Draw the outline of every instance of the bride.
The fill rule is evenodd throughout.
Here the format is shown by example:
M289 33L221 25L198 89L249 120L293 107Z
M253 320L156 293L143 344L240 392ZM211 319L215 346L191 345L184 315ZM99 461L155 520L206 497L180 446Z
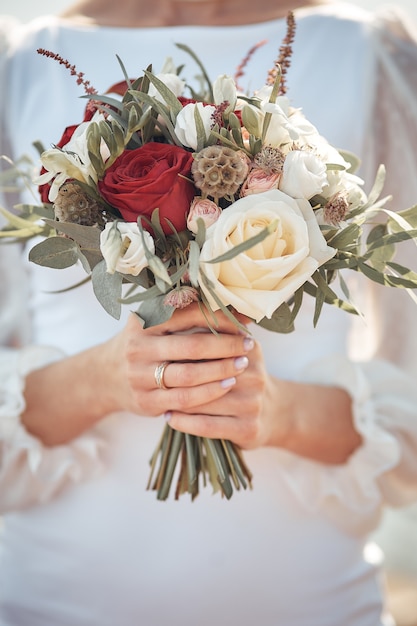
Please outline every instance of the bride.
M0 250L0 271L17 277L0 307L12 336L23 336L22 346L0 352L0 505L4 515L0 559L0 626L174 625L357 626L388 624L378 566L365 547L385 505L404 505L417 499L417 434L415 374L416 335L410 322L416 311L403 296L360 286L366 321L353 323L345 313L328 306L315 330L308 305L300 314L296 332L281 336L256 327L250 337L237 333L227 319L221 319L221 335L177 333L205 323L197 308L188 307L163 325L144 330L136 316L126 313L118 323L101 311L88 285L62 294L62 275L28 263L18 249ZM417 46L396 17L375 16L345 3L250 0L156 0L149 2L84 0L57 17L43 16L28 24L4 28L2 67L2 151L36 156L31 142L56 143L67 125L80 123L85 103L76 84L61 66L35 54L38 47L53 50L81 70L101 93L120 79L117 53L133 76L151 64L158 69L169 55L189 73L189 60L174 44L185 43L204 61L211 76L233 72L252 45L266 39L247 67L244 79L251 90L261 86L285 35L287 11L295 11L296 35L288 79L289 97L333 144L361 155L363 176L370 181L381 161L388 170L387 191L395 196L395 209L410 206L417 198L414 151L417 120L413 99L417 91ZM229 439L242 448L254 476L254 490L236 493L229 502L203 489L196 501L157 502L152 491L146 491L149 457L158 438L163 414L174 429L205 437ZM69 284L79 281L78 268L68 269ZM164 388L156 387L155 371L162 372Z

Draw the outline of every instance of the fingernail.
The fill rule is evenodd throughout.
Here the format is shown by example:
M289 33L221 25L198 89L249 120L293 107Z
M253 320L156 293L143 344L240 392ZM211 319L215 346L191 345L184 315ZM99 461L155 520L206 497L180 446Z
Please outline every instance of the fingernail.
M246 337L243 342L244 349L247 351L249 351L253 349L254 347L254 340L249 337Z
M164 416L164 420L168 422L171 419L172 415L172 411L167 411L166 413L165 411L163 418Z
M220 382L221 387L225 389L226 389L233 386L236 382L236 378L234 377L230 377L232 378L225 379Z
M235 368L238 370L242 370L246 368L248 366L249 362L248 358L246 356L242 356L237 358L236 358L234 362Z

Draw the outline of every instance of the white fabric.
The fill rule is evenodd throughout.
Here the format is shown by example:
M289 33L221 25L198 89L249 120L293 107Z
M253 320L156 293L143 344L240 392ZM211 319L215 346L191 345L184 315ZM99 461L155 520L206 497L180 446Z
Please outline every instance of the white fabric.
M238 493L228 503L206 491L195 501L157 503L153 493L145 491L149 458L163 425L158 421L131 415L107 416L99 425L69 445L46 449L15 421L22 408L22 376L32 368L103 341L121 327L98 306L88 286L63 294L50 294L84 275L76 268L60 272L23 264L29 282L33 345L18 355L5 350L0 366L1 412L0 502L5 512L0 563L0 625L63 626L137 626L216 624L308 626L361 626L382 624L381 598L375 567L362 551L368 533L376 526L383 503L406 504L417 496L417 393L414 383L396 364L417 370L409 344L416 341L402 320L405 298L384 294L384 309L379 305L381 294L375 289L374 314L353 326L346 313L327 307L316 330L312 329L313 302L306 302L294 334L281 336L254 329L264 349L269 372L279 377L342 386L352 393L355 423L365 442L344 466L324 466L280 450L254 450L244 455L254 474L254 491ZM170 54L177 64L185 62L189 81L196 71L191 60L174 47L175 42L185 42L205 61L213 79L220 73L233 72L252 44L268 38L247 69L246 84L251 89L262 85L284 35L285 21L241 27L134 29L71 27L56 18L44 18L13 30L3 93L4 119L17 158L23 152L36 156L30 142L40 138L46 147L59 139L65 126L80 121L85 101L77 99L81 90L63 66L35 54L39 46L55 51L76 65L100 92L122 77L115 55L119 54L133 77L152 62L157 71ZM374 118L376 86L382 89L385 101L407 89L416 94L417 80L409 82L402 59L417 67L417 48L386 31L387 22L345 4L297 12L297 33L288 81L290 98L332 143L362 155L372 171L379 157L367 138L367 127ZM406 139L417 129L416 105L411 96L403 102L408 110L394 124L401 141L398 153L385 151L383 160L392 173L389 191L410 189L401 199L417 198L416 182L398 178L402 172L415 172L416 158ZM378 81L379 71L394 66L395 82ZM380 91L376 105L391 125L395 107L381 107ZM347 343L355 347L356 363L347 358ZM381 355L393 363L360 360ZM389 341L382 331L385 318L390 329ZM400 60L389 52L401 49ZM12 302L3 298L2 311ZM15 289L26 289L20 280Z

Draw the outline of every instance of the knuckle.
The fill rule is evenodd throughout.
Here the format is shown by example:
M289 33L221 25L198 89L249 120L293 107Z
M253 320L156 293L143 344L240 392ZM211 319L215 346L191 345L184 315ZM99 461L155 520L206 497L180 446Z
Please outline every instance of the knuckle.
M246 420L242 428L241 436L242 440L242 447L246 448L250 448L255 446L258 439L261 427L261 421L259 415L253 415L250 419Z

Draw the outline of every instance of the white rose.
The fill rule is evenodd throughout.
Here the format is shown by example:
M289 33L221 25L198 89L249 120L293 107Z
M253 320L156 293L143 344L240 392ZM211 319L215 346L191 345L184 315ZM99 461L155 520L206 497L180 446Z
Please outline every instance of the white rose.
M293 295L295 291L307 281L319 266L334 256L336 250L328 246L321 232L310 204L304 199L295 200L278 190L272 190L267 192L242 198L224 210L218 220L207 230L207 237L201 252L201 269L209 280L217 296L225 306L231 305L239 312L248 316L258 322L265 317L270 318L279 306ZM208 262L257 234L274 221L278 221L274 231L260 243L230 260L212 264ZM201 288L214 311L220 309L201 278Z
M311 199L315 194L320 194L322 190L327 183L327 171L326 164L320 159L312 153L300 150L289 151L285 158L283 169L279 184L279 189L293 198L300 198Z
M160 73L155 76L163 82L166 87L170 89L176 97L181 96L185 86L185 82L177 74L173 73ZM155 86L151 82L149 89L148 94L161 102L165 102L163 97Z
M146 257L141 235L137 223L123 222L116 222L112 223L107 223L104 230L100 233L100 248L106 263L108 273L113 274L117 271L121 273L137 276L148 264ZM147 248L153 253L155 249L152 236L146 231L144 231L144 236Z
M234 110L236 105L237 99L237 93L235 81L229 76L225 75L218 76L213 85L213 89L214 101L216 105L220 105L224 102L228 102L229 104L227 108L225 109L225 113L228 114Z
M191 103L184 106L177 116L175 124L175 133L181 143L185 146L192 148L193 150L197 150L198 145L197 138L197 132L195 120L195 110L197 109L202 121L206 139L208 138L213 123L212 116L216 109L211 105L204 105L200 102L196 103Z
M242 109L242 119L244 124L252 134L260 137L262 130L266 113L271 113L271 117L265 138L264 144L276 147L288 144L297 137L291 137L288 120L281 108L277 105L266 102L261 104L261 108L248 104Z
M52 202L56 199L59 189L66 180L70 179L74 179L88 184L91 178L97 184L98 176L90 160L88 152L87 134L89 128L92 123L97 123L105 120L104 116L100 113L96 113L90 121L81 123L76 129L69 142L60 149L54 148L43 152L41 156L41 162L43 167L48 171L34 179L35 184L41 185L52 181L48 199ZM104 141L102 139L100 149L103 160L106 161L109 156L109 151Z

